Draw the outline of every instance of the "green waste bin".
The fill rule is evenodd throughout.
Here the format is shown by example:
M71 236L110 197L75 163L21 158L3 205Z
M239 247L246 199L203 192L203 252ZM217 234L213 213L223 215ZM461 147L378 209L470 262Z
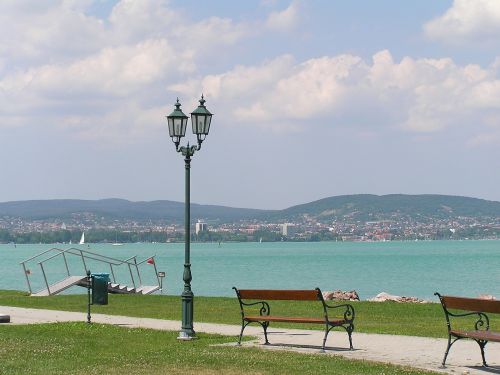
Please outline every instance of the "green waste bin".
M92 275L92 304L97 305L108 305L108 292L109 274L105 273L96 273Z

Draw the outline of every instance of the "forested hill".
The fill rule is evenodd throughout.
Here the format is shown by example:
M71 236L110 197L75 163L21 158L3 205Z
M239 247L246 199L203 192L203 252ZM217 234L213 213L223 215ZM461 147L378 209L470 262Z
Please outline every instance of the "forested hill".
M441 219L466 216L467 217L485 217L500 218L500 202L467 197L440 195L410 195L396 194L377 196L379 195L360 194L358 195L345 195L326 198L305 204L294 206L273 214L283 218L291 220L295 218L307 216L320 220L327 220L349 218L355 221L363 221L392 219L403 216L412 218L416 221L424 221L428 219Z
M82 200L65 199L63 200L42 200L20 201L0 203L0 216L18 217L26 219L37 220L52 219L56 218L65 219L75 215L87 213L108 219L127 219L140 221L153 220L182 221L184 216L184 203L164 200L144 202L134 202L122 199ZM252 218L263 214L262 210L238 208L212 205L203 205L191 203L191 214L193 218L202 218L210 220L235 221L244 218Z
M418 221L465 216L470 217L485 217L500 218L500 202L465 197L441 195L407 195L397 194L380 196L376 195L353 195L335 196L281 210L263 210L227 207L223 206L191 204L191 217L228 222L249 219L259 219L269 221L278 221L311 218L321 221L328 221L336 219L347 219L355 221L364 221L393 219L403 216ZM181 222L184 216L184 203L171 201L133 202L121 199L104 199L102 200L43 200L21 201L0 203L0 217L17 217L25 219L38 220L59 218L64 219L80 214L91 214L109 219L127 219L140 221L149 220L161 220Z

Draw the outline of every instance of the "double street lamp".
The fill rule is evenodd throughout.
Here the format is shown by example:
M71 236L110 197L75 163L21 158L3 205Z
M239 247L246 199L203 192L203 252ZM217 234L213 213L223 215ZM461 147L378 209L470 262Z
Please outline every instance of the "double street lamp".
M181 140L185 135L188 121L188 117L180 109L181 105L178 98L173 112L167 116L169 133L175 145L176 151L181 153L184 157L185 165L185 258L183 276L184 286L184 290L181 296L182 304L182 325L178 339L189 340L195 338L195 332L193 328L193 300L194 296L191 289L191 283L192 279L190 257L190 168L191 158L195 152L200 150L202 144L209 132L212 115L205 106L205 101L202 94L199 106L191 113L192 131L197 137L197 145L190 145L188 141L187 146L179 147Z

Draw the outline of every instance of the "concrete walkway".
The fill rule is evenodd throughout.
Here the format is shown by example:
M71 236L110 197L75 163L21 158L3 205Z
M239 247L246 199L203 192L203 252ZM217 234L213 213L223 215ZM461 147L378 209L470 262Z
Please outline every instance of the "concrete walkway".
M332 331L329 336L327 344L328 348L326 355L340 355L347 358L367 360L414 367L443 373L456 374L500 374L500 343L489 343L486 347L486 358L490 368L482 368L479 346L471 340L462 340L453 345L448 358L446 369L439 369L446 346L448 340L407 336L353 333L353 343L355 350L348 350L348 341L346 332ZM264 341L262 330L259 326L254 327L250 326L245 329L245 335L257 336L259 340L252 342L246 342L243 346L252 346L272 350L290 350L307 353L318 353L322 342L323 332L319 331L269 328L269 340L272 345L261 345ZM11 315L11 324L30 324L75 321L86 321L86 314L80 313L49 310L19 308L6 306L0 306L0 313ZM96 314L92 314L92 322L110 324L130 327L138 327L163 330L175 331L179 330L181 323L177 321ZM233 336L239 335L241 326L220 324L202 323L195 323L195 331L200 332Z

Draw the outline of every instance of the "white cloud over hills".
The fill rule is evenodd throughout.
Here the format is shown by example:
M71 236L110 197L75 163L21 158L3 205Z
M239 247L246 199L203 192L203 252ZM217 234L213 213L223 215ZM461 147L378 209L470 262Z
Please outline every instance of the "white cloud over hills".
M147 128L160 128L176 94L193 101L203 91L210 102L230 113L231 123L252 123L279 131L283 129L308 130L311 126L350 127L374 131L381 128L407 133L433 133L459 127L469 127L473 145L500 138L496 119L500 118L500 65L497 61L488 66L458 64L450 58L414 58L408 55L396 62L388 49L376 52L370 60L352 53L312 57L299 62L292 54L282 54L256 64L242 64L230 47L245 39L262 37L256 25L274 28L279 32L295 27L299 20L298 2L293 2L283 10L271 12L266 18L251 24L226 18L211 17L186 23L186 15L162 1L123 1L118 2L106 20L85 14L85 7L79 2L37 2L35 7L23 1L1 2L0 10L0 126L29 126L42 115L53 126L73 128L81 137L101 139L133 138L147 134ZM500 26L500 2L456 0L447 13L425 25L427 34L436 38L447 38L446 33L460 35L492 34ZM205 58L222 50L235 62L227 71L208 73L201 68Z
M470 41L484 43L493 42L498 43L500 32L500 2L497 0L454 0L452 7L447 10L444 14L430 21L424 25L424 31L430 38L455 44L471 43Z
M240 122L250 122L279 130L283 128L307 129L313 126L338 126L365 127L374 130L381 127L398 129L405 132L430 133L456 127L473 126L476 134L492 131L487 123L492 113L500 114L500 72L496 63L484 68L477 65L460 66L448 58L440 59L414 59L408 56L396 62L389 51L385 50L375 54L370 62L358 56L351 55L327 56L296 63L290 55L281 56L257 66L238 66L226 73L205 76L198 85L196 80L172 87L187 96L202 91L215 100L224 103L224 108L234 108L233 116Z

